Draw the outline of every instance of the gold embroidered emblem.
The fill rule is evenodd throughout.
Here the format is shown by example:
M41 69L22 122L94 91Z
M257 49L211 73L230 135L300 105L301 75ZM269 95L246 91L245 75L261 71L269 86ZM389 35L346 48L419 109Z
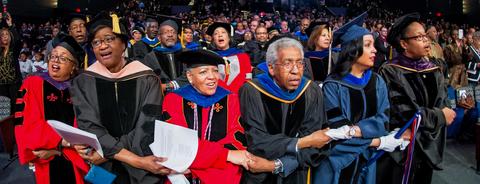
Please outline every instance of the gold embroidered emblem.
M188 105L192 108L190 109L195 109L196 105L195 103L191 102L187 102L187 106Z
M218 113L222 108L223 110L223 106L218 103L216 103L214 107L214 110Z

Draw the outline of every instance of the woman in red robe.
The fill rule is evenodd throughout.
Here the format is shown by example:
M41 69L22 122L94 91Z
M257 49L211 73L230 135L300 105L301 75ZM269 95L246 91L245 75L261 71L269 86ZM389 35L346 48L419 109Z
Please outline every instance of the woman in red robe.
M17 99L17 105L24 108L19 112L15 113L16 118L23 119L23 123L15 127L15 133L18 146L19 159L21 164L33 163L35 168L35 175L37 184L73 183L84 184L83 176L88 172L88 166L69 143L64 140L47 124L46 120L55 120L63 122L71 126L77 127L75 119L72 103L69 92L70 82L77 70L79 61L83 60L85 53L81 47L74 39L73 37L61 34L54 41L54 49L49 57L48 66L48 73L39 73L25 79L20 89L21 97Z
M183 62L187 65L187 70L186 74L190 84L175 91L167 95L163 103L163 108L164 114L167 118L167 122L196 130L198 130L199 147L195 160L189 168L191 172L190 180L194 183L203 183L207 184L222 183L239 183L241 178L242 170L240 165L246 166L247 160L247 153L245 150L245 142L244 131L240 123L240 113L238 96L221 87L217 86L218 84L219 74L217 64L223 62L223 59L214 52L203 50L187 51L180 55L179 60Z

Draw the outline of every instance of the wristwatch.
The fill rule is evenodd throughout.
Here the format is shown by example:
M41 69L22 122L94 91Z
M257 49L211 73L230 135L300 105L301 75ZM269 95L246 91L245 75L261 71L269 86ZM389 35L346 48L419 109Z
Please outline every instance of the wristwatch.
M271 172L274 174L280 174L278 173L283 172L283 164L279 159L275 159L274 162L274 166L275 164L274 170Z
M356 131L355 126L352 126L349 130L349 136L352 137L355 135Z

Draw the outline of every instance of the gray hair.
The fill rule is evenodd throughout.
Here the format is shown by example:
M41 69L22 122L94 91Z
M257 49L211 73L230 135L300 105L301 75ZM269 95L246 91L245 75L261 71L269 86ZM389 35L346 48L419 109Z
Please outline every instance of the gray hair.
M300 42L292 38L282 38L278 40L277 40L270 44L270 45L267 50L266 54L266 58L267 64L274 64L278 59L278 50L281 49L294 47L299 49L301 53L301 54L303 58L304 53L303 51L303 47Z

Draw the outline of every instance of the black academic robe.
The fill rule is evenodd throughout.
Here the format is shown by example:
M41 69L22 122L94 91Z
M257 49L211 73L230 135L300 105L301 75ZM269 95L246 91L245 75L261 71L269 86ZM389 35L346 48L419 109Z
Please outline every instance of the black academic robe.
M298 98L292 101L285 101L281 99L270 96L260 91L261 88L257 78L245 84L240 90L239 93L241 101L241 108L242 116L247 142L247 150L253 154L270 160L274 160L286 155L288 151L286 147L298 138L306 136L317 130L322 129L326 122L323 104L323 97L322 92L319 86L312 82L308 82L303 93L299 94ZM245 183L287 183L298 184L307 183L309 169L318 165L322 159L326 157L327 151L313 148L300 149L296 154L297 160L299 164L295 171L286 177L269 173L264 173L254 174L246 171L242 180Z
M117 175L115 183L159 183L160 177L144 170L138 169L124 163L114 160L113 156L118 153L122 149L126 149L140 156L145 156L152 155L149 145L153 142L153 137L155 114L151 112L161 112L161 106L162 94L160 91L160 82L157 76L147 67L137 61L133 61L125 66L120 72L112 74L102 65L97 61L84 72L80 74L73 80L72 87L72 97L79 128L97 135L105 156L109 160L100 166Z
M391 130L403 127L416 112L420 111L422 120L416 136L412 169L416 167L421 167L426 173L412 171L416 177L423 177L431 174L432 169L441 169L445 147L446 137L446 121L442 110L446 105L446 85L440 68L436 66L431 68L419 71L414 69L405 67L397 64L387 63L380 68L379 73L384 79L389 90L389 96L391 105L390 112L391 117L388 129ZM381 183L401 183L402 173L402 169L405 159L406 152L395 151L385 155L378 163L377 181Z
M161 52L153 50L153 51L147 54L141 62L152 69L160 78L162 83L168 83L172 81L176 81L177 87L181 87L190 84L186 78L184 74L183 76L184 71L184 67L182 63L176 59L182 50L174 52Z

